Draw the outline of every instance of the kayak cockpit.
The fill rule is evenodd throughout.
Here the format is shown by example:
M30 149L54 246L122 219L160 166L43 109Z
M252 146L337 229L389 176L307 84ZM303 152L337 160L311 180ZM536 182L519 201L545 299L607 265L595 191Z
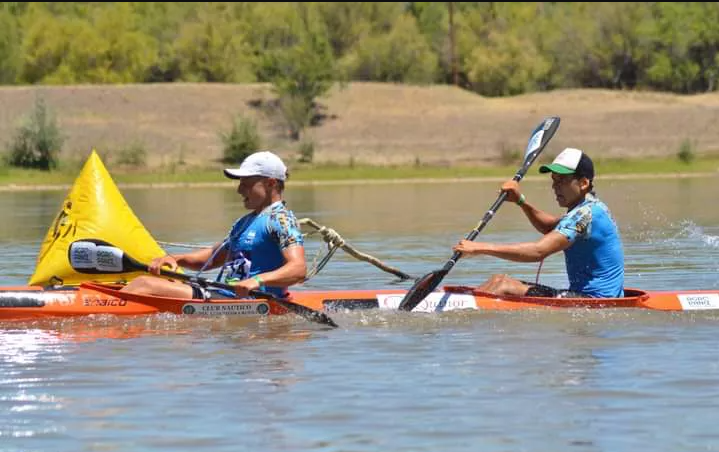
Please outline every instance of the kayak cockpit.
M459 293L470 294L476 297L487 299L492 299L496 301L529 304L554 307L577 308L581 308L638 307L649 298L649 294L645 291L631 288L624 289L624 297L612 298L559 298L532 296L516 297L518 296L500 296L479 290L478 288L469 286L445 286L442 290L452 293Z

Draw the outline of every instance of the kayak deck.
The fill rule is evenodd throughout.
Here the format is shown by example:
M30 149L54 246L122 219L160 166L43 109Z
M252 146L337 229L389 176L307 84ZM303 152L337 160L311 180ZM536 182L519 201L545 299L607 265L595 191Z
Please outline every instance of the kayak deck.
M77 286L52 289L35 286L6 287L0 288L0 320L23 320L50 317L67 317L103 314L123 316L132 316L165 313L189 316L215 316L219 315L250 316L284 315L288 312L284 307L270 300L260 299L238 299L205 301L127 294L118 290L123 286L87 282ZM635 289L626 289L624 298L593 299L580 298L508 297L500 297L466 286L446 286L426 297L413 311L430 313L465 309L479 310L562 309L574 308L591 309L629 308L671 311L702 310L719 309L719 290L665 291L646 291ZM333 290L313 291L297 290L292 293L290 301L309 308L327 312L342 310L373 309L396 310L405 295L405 290L379 289L375 290Z

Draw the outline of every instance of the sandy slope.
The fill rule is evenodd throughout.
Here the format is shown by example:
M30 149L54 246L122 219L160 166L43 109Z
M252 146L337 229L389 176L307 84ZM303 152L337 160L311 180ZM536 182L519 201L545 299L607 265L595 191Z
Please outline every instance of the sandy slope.
M596 90L568 90L497 99L483 97L448 86L418 87L370 83L353 83L344 89L336 88L322 102L328 117L320 126L312 128L309 133L317 144L316 161L387 163L416 162L446 164L486 163L499 158L503 152L524 149L531 129L545 116L560 115L563 124L543 157L549 158L565 146L583 147L596 158L621 156L674 155L685 138L691 138L700 151L715 151L719 146L719 94L688 96ZM256 117L260 123L266 146L274 148L285 156L296 155L298 145L286 138L284 126L271 121L250 105L252 100L273 98L269 85L183 84L154 85L39 87L0 87L0 145L6 144L24 114L29 111L36 96L42 96L54 110L67 140L63 156L83 158L92 146L105 155L139 140L148 151L151 165L176 162L181 156L188 162L197 164L221 157L221 142L217 133L228 129L232 114L239 113Z

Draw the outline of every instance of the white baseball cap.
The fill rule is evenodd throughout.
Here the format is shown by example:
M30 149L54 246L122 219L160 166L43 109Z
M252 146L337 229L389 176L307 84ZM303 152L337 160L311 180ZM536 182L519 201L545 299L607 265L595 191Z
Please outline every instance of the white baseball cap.
M228 168L224 169L224 173L228 178L235 179L251 176L262 176L279 180L284 182L287 177L287 167L279 157L273 153L268 151L261 151L249 155L242 163L239 168Z

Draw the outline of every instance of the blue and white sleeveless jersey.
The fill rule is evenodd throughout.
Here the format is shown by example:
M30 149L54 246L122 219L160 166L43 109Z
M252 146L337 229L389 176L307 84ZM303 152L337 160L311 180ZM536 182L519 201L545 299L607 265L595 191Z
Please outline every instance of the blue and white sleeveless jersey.
M555 230L564 235L573 244L564 251L567 271L571 291L581 292L593 297L622 297L624 293L624 256L622 243L617 225L607 206L595 196L588 194L583 202L562 216Z
M222 271L225 280L235 278L242 280L264 272L275 270L285 264L282 252L291 246L304 244L303 237L294 213L286 207L285 201L277 201L258 214L253 212L244 216L236 221L230 231L227 245L228 249L228 255ZM267 286L265 290L280 296L286 295L286 287L273 287Z

